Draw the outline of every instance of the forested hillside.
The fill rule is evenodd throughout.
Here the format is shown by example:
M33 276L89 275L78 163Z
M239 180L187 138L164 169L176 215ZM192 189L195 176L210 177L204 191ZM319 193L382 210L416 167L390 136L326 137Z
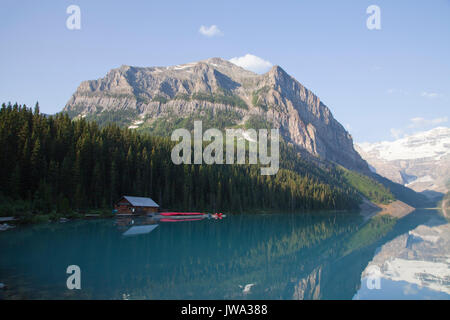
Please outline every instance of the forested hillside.
M115 125L107 125L101 128L94 122L89 122L82 119L73 121L65 114L50 116L40 115L38 104L33 111L25 106L3 104L0 113L0 169L1 215L13 215L52 212L66 214L98 208L111 209L113 202L123 194L145 196L150 196L164 208L168 209L234 212L241 212L261 209L268 210L295 211L356 208L360 200L359 194L334 167L320 168L299 158L292 148L283 143L280 147L281 160L279 173L273 176L261 176L258 165L173 165L169 154L174 144L167 138L140 134L128 129L122 129Z

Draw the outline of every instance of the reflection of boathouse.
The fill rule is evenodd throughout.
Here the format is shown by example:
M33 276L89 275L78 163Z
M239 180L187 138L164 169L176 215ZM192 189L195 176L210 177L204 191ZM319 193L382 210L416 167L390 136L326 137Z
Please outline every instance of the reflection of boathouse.
M114 208L118 214L142 214L153 213L158 212L159 205L150 198L142 197L124 196L118 200L115 204Z

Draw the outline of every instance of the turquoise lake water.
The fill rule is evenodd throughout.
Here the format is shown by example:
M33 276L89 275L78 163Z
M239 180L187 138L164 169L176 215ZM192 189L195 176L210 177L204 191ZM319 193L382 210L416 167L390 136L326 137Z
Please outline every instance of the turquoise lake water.
M207 219L196 221L164 222L147 219L115 219L72 221L19 227L0 233L0 282L6 286L0 293L1 299L283 299L450 299L450 279L444 268L450 259L449 247L445 247L448 223L436 210L418 210L401 219L394 219L386 216L365 219L357 213L265 214L230 215L221 220ZM65 284L69 275L65 272L69 265L78 265L81 271L81 290L69 290ZM377 288L368 288L365 270L374 265L380 265L382 275ZM415 266L422 269L417 274L412 271Z

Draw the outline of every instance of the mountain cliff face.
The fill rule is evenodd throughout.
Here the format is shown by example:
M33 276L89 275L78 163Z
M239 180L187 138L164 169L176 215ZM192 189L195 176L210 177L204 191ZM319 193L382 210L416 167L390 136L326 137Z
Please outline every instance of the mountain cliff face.
M285 140L314 156L338 163L350 169L361 171L368 171L367 164L354 149L351 135L335 120L327 106L321 102L319 98L278 66L274 66L270 71L262 75L255 74L220 58L214 58L203 61L170 67L154 67L142 68L126 66L111 70L103 79L82 82L63 110L73 117L85 117L102 122L114 121L131 128L162 134L170 135L173 128L186 122L180 123L180 119L199 119L215 127L234 127L255 128L264 125L279 129Z
M428 131L419 133L400 139L391 142L363 143L356 147L362 156L377 173L393 181L404 185L418 192L426 191L447 192L447 185L450 179L450 128L439 127Z

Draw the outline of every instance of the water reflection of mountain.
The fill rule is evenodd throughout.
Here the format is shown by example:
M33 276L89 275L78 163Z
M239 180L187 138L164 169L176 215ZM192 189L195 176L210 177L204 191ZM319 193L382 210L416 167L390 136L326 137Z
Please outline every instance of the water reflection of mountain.
M376 217L365 223L360 215L351 213L302 215L245 215L233 216L223 220L175 223L162 223L150 233L132 237L123 237L120 229L110 221L83 221L37 227L21 230L11 230L8 237L1 235L2 246L0 255L13 258L15 274L31 274L30 285L43 291L51 298L69 297L119 299L123 297L153 299L239 299L243 298L260 299L352 299L361 284L361 274L373 257L377 247L426 222L433 213L417 211L399 220L385 216ZM83 272L83 291L66 293L65 285L66 275L59 271L71 264L78 264ZM13 272L7 263L0 263L0 273ZM247 284L254 284L248 292L243 293L243 288ZM23 261L34 261L33 267ZM32 293L27 293L29 298L33 298Z
M408 298L417 298L416 294L422 290L424 296L436 299L450 299L450 225L442 217L434 215L424 224L422 224L406 233L400 235L381 246L362 274L363 278L368 276L370 272L375 267L379 272L380 277L391 286L395 285L400 293L396 293L397 296ZM357 293L357 298L377 298L377 293L371 292L366 290L362 290ZM394 296L394 292L389 294Z

